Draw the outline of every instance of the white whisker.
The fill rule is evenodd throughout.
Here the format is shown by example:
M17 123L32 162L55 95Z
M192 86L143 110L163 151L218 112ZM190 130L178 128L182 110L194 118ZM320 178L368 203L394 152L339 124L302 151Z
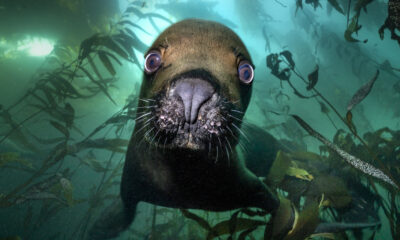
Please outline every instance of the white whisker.
M232 115L228 114L228 116L232 118L241 122L242 122L242 120Z
M214 163L217 163L218 161L218 146L216 146L216 158Z
M148 103L151 101L154 102L157 100L151 99L143 99L139 98L139 101L142 101Z
M244 112L234 109L231 109L232 112L236 112L239 113L244 114Z
M243 135L246 140L250 143L250 140L249 139L243 131L233 123L232 124L239 132L239 133Z

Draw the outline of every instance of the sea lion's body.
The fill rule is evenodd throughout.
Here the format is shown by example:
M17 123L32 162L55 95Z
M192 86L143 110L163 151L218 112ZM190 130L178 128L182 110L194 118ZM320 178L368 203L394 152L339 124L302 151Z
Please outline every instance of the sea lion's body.
M115 203L108 211L113 213L95 224L95 230L91 232L92 239L104 239L115 237L121 231L129 226L133 219L137 203L143 201L162 206L177 208L190 208L217 211L223 211L247 207L258 207L270 212L278 208L280 202L269 190L267 186L245 167L244 163L239 160L235 148L241 134L239 128L251 95L251 84L242 84L238 77L238 65L242 60L251 64L250 56L240 38L228 28L218 23L200 20L185 20L171 26L160 35L150 48L149 52L156 51L162 56L162 66L154 73L145 75L141 89L138 109L142 109L140 118L137 122L127 151L121 186L122 212L120 203ZM192 90L189 101L184 95ZM195 105L195 98L201 98L201 103ZM114 224L105 223L106 219L113 219Z
M121 195L125 205L130 205L134 202L143 201L167 207L184 208L192 208L216 211L223 211L243 207L260 207L269 211L278 207L279 203L264 184L245 167L244 163L239 160L235 148L240 132L233 127L229 128L236 134L219 134L221 143L216 140L208 150L207 141L214 141L209 139L191 140L186 135L191 134L196 138L195 133L190 133L191 129L163 145L164 139L156 129L151 130L152 126L145 127L146 121L152 116L156 117L162 104L154 103L162 101L181 101L172 97L165 97L180 77L186 74L187 78L199 80L206 77L216 89L216 94L218 99L214 105L204 107L214 110L223 102L228 102L229 107L245 113L251 92L251 86L243 86L238 79L237 74L238 54L249 61L250 57L245 47L239 38L228 28L218 23L199 20L187 20L175 24L162 33L149 50L158 49L163 55L163 66L154 74L145 76L139 98L152 100L146 101L140 101L139 108L146 109L146 106L157 105L154 109L148 108L152 113L136 125L128 148L121 187ZM198 112L199 118L207 118L208 110L200 108ZM178 132L183 130L185 123L181 123L176 126ZM199 119L194 124L198 130L202 127ZM235 118L242 118L244 114L240 114ZM200 138L205 134L199 130ZM222 125L230 123L218 119L222 121ZM240 122L235 122L236 126L240 126ZM207 105L210 100L202 105Z

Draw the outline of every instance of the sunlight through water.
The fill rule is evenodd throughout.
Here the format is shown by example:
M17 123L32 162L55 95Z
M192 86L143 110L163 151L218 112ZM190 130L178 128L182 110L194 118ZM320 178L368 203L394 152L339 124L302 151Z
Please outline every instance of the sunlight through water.
M20 51L25 51L31 56L45 56L51 53L54 47L54 43L52 40L44 38L38 37L31 37L29 36L25 38L25 39L18 42L18 48L16 48Z

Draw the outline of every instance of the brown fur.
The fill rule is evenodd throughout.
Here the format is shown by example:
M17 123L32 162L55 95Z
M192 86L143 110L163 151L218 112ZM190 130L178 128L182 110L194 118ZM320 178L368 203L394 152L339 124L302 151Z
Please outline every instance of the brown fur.
M243 88L238 80L237 71L238 62L242 59L246 59L250 61L250 56L246 48L240 39L232 30L220 24L213 22L193 19L180 22L165 30L152 45L148 50L159 50L162 55L163 66L151 80L154 81L144 81L141 91L143 98L150 98L155 94L167 86L169 86L169 81L175 76L183 72L198 68L206 69L220 81L222 94L228 96L231 103L241 99L241 88ZM238 106L248 103L245 101L239 101ZM237 58L234 53L241 53L242 57Z

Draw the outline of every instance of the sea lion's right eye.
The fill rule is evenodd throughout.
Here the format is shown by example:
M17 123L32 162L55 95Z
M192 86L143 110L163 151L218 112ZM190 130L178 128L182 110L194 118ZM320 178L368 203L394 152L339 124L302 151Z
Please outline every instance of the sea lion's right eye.
M151 74L155 72L161 65L162 61L161 60L161 56L160 52L153 50L148 53L145 58L144 69L147 74Z
M241 82L248 85L252 83L254 76L254 70L252 66L249 62L244 60L239 63L238 70L238 75Z

